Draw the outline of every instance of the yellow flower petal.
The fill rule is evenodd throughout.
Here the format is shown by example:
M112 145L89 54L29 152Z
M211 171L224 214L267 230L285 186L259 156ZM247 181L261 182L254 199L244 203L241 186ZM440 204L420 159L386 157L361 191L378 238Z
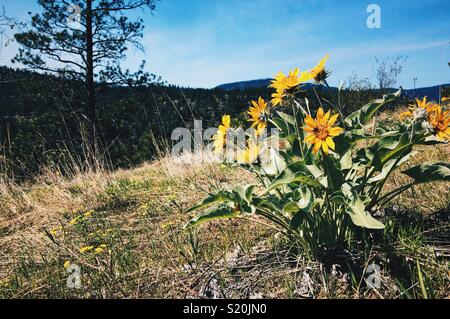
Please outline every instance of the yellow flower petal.
M330 149L335 150L335 144L331 137L329 137L326 139L326 143Z

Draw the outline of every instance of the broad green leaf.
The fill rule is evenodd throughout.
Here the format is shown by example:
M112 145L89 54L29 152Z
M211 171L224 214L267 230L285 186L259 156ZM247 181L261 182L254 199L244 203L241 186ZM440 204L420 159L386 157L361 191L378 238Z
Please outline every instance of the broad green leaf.
M344 177L342 171L336 166L336 162L332 156L326 156L324 159L324 163L325 173L327 178L328 184L328 186L333 192L339 190L344 182Z
M412 151L404 156L404 157L397 162L397 160L398 159L393 159L388 161L383 167L380 173L374 177L370 178L367 183L375 183L379 181L384 180L390 173L394 168L395 170L394 166L397 163L397 168L406 162L413 156L417 154L417 152L416 151Z
M430 182L435 181L450 181L450 162L426 162L426 163L413 167L407 170L403 171L403 173L414 179L417 184Z
M373 116L380 108L388 103L395 101L401 94L401 90L397 91L397 92L384 95L382 99L378 99L371 102L365 105L359 110L353 113L346 118L345 121L348 126L353 127L357 125L364 126Z
M282 156L280 155L278 151L272 148L270 148L261 154L261 165L262 172L266 174L267 175L277 175L281 173L286 167L286 163Z
M290 124L295 126L296 125L296 121L294 117L293 116L283 112L279 111L278 110L278 115L286 122Z
M289 131L288 125L283 119L279 118L273 118L269 120L269 121L273 124L282 132L287 136L291 134L293 133Z
M349 203L346 211L349 214L352 221L355 225L365 228L372 229L383 229L384 225L380 222L371 216L365 209L365 205L361 198L355 194L353 201Z
M373 163L378 170L381 170L382 168L388 161L411 151L412 147L410 142L408 133L404 132L406 133L401 133L391 136L384 137L371 147L371 152L374 154Z
M221 219L225 219L234 218L238 216L239 216L240 212L238 211L233 210L233 208L226 206L222 207L220 207L211 211L200 214L194 218L189 221L183 228L186 229L197 226L201 224L212 220Z
M217 193L213 194L209 194L202 202L195 206L187 210L186 213L188 213L196 210L205 208L214 204L234 201L233 195L226 191L220 191Z
M313 178L314 177L307 176L302 173L297 173L295 174L289 170L285 170L274 180L268 188L266 192L269 192L273 190L292 183L299 183L315 187L321 186L320 182Z
M341 170L346 170L351 169L353 165L352 160L352 150L350 149L342 156L339 162L340 162L340 166Z
M292 218L290 222L290 227L293 229L298 229L302 224L307 214L306 212L302 211L298 211Z
M316 178L318 178L324 175L324 172L316 165L306 165L306 167L311 174Z
M314 196L312 192L308 187L304 187L299 190L298 193L300 197L299 201L298 199L298 204L299 208L306 211L310 211L311 205L313 204L314 200Z
M299 205L295 202L291 200L284 205L283 210L283 214L289 215L293 213L298 212L300 209Z
M439 140L436 136L432 135L433 136L429 136L422 142L417 144L426 145L436 145L443 144L447 144L450 142L443 140Z
M236 202L243 203L241 202L251 203L252 197L255 186L254 184L251 184L243 186L238 186L233 189L233 192L235 196L234 201Z

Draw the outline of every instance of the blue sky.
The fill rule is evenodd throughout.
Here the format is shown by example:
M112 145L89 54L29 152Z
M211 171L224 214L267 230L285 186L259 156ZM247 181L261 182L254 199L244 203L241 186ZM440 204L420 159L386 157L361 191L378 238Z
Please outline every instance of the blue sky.
M297 66L301 69L310 68L326 53L330 54L329 67L333 72L330 83L337 86L340 80L346 80L354 70L361 76L373 78L375 71L375 57L394 57L400 55L408 57L398 84L406 88L413 87L413 78L417 76L417 87L450 82L450 69L447 64L450 60L450 20L448 16L450 1L446 0L374 0L370 1L352 0L195 0L160 0L154 14L142 13L146 26L143 42L146 53L130 50L125 66L132 68L138 67L141 59L147 59L147 70L160 75L169 83L194 87L213 87L222 83L270 77L280 70L286 71ZM26 11L35 11L37 7L34 0L0 0L9 15L27 19ZM381 29L369 29L366 24L367 16L366 8L371 2L381 6ZM0 64L7 64L14 51L14 44L3 50Z

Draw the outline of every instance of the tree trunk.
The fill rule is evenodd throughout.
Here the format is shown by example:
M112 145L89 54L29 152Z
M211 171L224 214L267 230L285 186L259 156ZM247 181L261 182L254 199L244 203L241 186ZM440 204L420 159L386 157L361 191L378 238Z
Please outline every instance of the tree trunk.
M94 72L93 51L92 8L92 0L86 0L86 78L87 100L87 115L90 121L90 126L88 132L87 142L90 150L88 153L90 156L86 159L89 161L93 160L96 156L97 151L96 142L97 141L96 134L98 126L98 121L96 109L95 89Z
M86 65L86 73L87 95L88 99L87 104L89 117L94 127L97 120L96 104L95 97L94 67L93 58L93 42L92 19L92 0L86 0Z

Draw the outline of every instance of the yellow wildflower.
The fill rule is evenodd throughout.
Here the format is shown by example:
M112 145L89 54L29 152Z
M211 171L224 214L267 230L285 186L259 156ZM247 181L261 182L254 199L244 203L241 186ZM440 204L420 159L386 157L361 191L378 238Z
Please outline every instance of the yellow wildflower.
M63 265L65 269L66 267L66 269L70 266L71 262L69 261L65 261Z
M92 250L93 248L94 250L94 246L85 246L79 249L80 253L84 253Z
M255 101L251 101L252 105L247 112L251 118L247 121L253 122L252 127L257 128L257 132L267 127L267 104L262 97L259 97L258 102Z
M84 213L84 217L87 218L91 216L93 216L91 215L95 212L93 210L89 210L91 211L86 211L88 212Z
M271 95L273 96L272 97L271 102L273 106L281 105L285 96L284 90L279 90L281 91L277 91Z
M443 111L441 106L437 105L431 113L430 112L429 121L434 131L434 134L437 136L439 140L450 140L450 110Z
M50 234L54 236L59 232L62 231L62 226L58 226L60 227L56 227L52 229L51 228Z
M308 75L304 72L299 75L300 72L298 68L293 69L295 70L289 71L287 77L283 72L279 72L271 82L270 88L274 88L277 92L272 94L272 98L271 102L273 106L280 104L282 104L283 100L287 94L292 94L295 89L302 83L308 81Z
M343 132L342 128L333 126L335 123L339 115L338 114L332 115L329 110L325 115L322 108L319 108L317 115L315 120L309 115L306 116L305 121L306 127L305 125L304 131L307 132L307 136L304 141L313 145L313 153L317 153L321 147L325 154L328 154L329 149L335 150L335 144L332 138L337 136Z
M78 223L78 221L80 221L82 217L81 215L78 216L72 219L69 223L69 225L74 225Z
M224 115L222 118L222 123L218 128L217 133L212 138L214 146L215 151L218 152L222 151L225 145L226 145L227 131L230 127L230 124L231 120L230 115Z
M314 79L315 83L320 83L324 82L329 75L329 72L325 69L325 65L329 57L328 53L315 67L308 71L306 73L305 77L309 79Z
M257 144L252 140L254 139L250 139L247 144L249 145L244 149L238 150L236 155L236 159L238 163L243 164L250 164L255 162L256 161L259 154L259 148Z
M101 245L96 248L95 248L94 252L97 254L99 254L103 252L107 247L106 244L101 244Z
M407 117L419 118L422 117L427 117L429 113L433 111L436 106L432 103L431 102L427 102L427 98L426 96L421 100L417 98L416 97L415 103L409 105L409 110L400 114L399 117L402 120Z

